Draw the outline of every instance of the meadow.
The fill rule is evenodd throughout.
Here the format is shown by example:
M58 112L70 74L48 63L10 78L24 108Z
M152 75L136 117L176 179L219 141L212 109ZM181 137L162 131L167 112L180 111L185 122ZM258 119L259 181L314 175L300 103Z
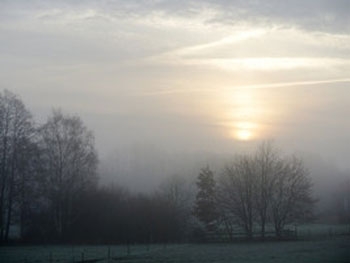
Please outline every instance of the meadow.
M234 262L324 262L350 262L350 237L348 234L348 226L314 225L299 227L299 240L287 241L245 242L222 243L186 244L161 244L117 245L109 246L105 245L93 246L55 246L51 245L43 246L14 246L0 247L0 263L62 263L95 262L105 263L120 262L127 262L131 263L138 262L190 262L194 263L205 262L215 262L219 263Z

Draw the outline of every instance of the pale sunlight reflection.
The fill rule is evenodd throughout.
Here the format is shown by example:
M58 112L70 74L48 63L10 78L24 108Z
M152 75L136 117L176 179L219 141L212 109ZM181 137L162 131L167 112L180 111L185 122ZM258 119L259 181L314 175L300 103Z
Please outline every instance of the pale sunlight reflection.
M242 122L235 125L234 136L239 140L246 141L250 140L254 137L254 133L255 127L257 125L247 122Z
M227 97L230 109L229 111L228 118L229 133L231 137L241 141L247 141L255 139L259 137L259 126L260 110L258 104L254 95L254 90L240 88L228 93L231 94Z
M237 138L238 139L242 141L246 141L250 140L252 136L252 132L249 130L238 130L236 134Z

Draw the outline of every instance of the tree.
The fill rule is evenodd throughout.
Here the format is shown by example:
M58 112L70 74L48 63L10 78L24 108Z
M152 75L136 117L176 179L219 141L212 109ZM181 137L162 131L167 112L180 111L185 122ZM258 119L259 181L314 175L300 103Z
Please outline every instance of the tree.
M57 237L61 239L68 233L79 213L79 209L74 206L76 199L86 191L88 191L96 187L97 183L97 155L94 146L94 138L92 134L83 124L79 117L64 116L60 111L53 111L52 115L40 129L41 141L41 148L43 152L44 158L46 178L46 192L49 203L50 214L54 229L53 230Z
M275 150L271 143L263 143L254 154L241 156L237 157L230 166L225 167L219 182L219 189L218 193L220 209L220 213L227 219L241 226L244 230L248 239L253 238L253 227L255 223L260 224L260 233L262 238L265 239L265 228L267 223L272 223L275 229L276 236L281 238L285 225L302 219L309 218L312 213L312 208L315 201L312 197L312 184L308 173L301 160L295 157L287 158L282 158L280 153Z
M173 175L162 182L157 193L158 199L162 200L168 209L169 213L168 219L169 221L167 222L172 229L168 230L169 236L166 238L178 241L182 241L187 233L193 200L193 192L185 178L177 175Z
M219 202L225 217L231 217L232 220L244 229L247 238L251 239L253 236L254 211L254 182L256 179L256 174L254 168L254 161L252 157L247 155L236 157L232 165L230 166L226 166L222 174L218 194Z
M312 184L308 172L305 168L301 159L296 157L292 157L283 161L283 171L277 175L271 202L271 214L276 236L281 238L284 227L286 224L296 222L297 220L309 217L312 213L312 208L315 202L311 195Z
M333 210L334 214L336 214L338 220L339 221L337 222L350 224L350 178L349 176L343 180L337 189L337 191L334 195L333 206Z
M216 185L213 172L211 171L209 167L205 167L207 168L203 168L198 176L196 184L198 188L198 192L196 196L194 211L194 215L202 222L203 222L207 230L212 230L214 226L215 221L218 216L216 205L216 191L215 187Z
M20 230L20 238L25 240L28 236L28 232L32 224L34 224L33 217L41 208L41 202L43 195L43 180L41 152L40 152L35 132L34 138L26 143L21 143L22 153L18 161L19 176L17 177L16 190L17 193L16 200L18 223Z
M273 146L272 142L263 142L257 149L254 155L254 159L252 164L254 167L256 175L256 178L254 182L254 194L255 208L257 211L258 222L260 223L260 234L262 239L266 238L265 237L265 230L266 224L269 219L269 210L272 196L274 192L274 188L277 177L281 174L283 165L280 157L277 150Z
M23 199L29 199L28 193L31 191L25 191L24 184L31 185L30 174L27 172L30 165L30 150L33 143L34 126L31 115L22 102L18 97L9 91L5 90L3 95L0 95L0 241L7 241L9 237L10 227L13 222L14 216L14 209L16 202L20 202L19 208L24 210Z

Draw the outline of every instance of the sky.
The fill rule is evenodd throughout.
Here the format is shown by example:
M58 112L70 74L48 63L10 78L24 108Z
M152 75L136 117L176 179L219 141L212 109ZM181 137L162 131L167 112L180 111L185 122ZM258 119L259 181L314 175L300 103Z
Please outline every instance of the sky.
M79 115L95 135L101 161L130 152L143 152L146 156L149 149L162 155L166 154L209 153L218 154L244 151L263 140L274 139L281 148L291 151L315 154L328 161L332 161L342 169L350 169L348 159L350 155L350 5L347 0L323 0L265 1L261 0L175 1L152 0L106 1L0 0L0 88L11 90L20 96L39 123L43 123L53 108L60 108L66 113Z

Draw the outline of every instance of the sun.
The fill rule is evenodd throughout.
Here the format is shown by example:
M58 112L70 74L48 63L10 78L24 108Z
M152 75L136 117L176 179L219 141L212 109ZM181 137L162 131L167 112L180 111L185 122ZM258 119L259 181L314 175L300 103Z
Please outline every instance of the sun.
M234 136L237 140L244 141L248 141L252 139L253 139L255 130L256 130L256 124L251 122L239 122L234 125Z
M250 89L245 89L235 89L230 91L228 96L228 104L230 108L228 112L228 123L230 134L235 140L244 141L251 141L259 136L260 129L261 113L260 115L261 110L254 90Z
M243 141L249 141L252 137L253 133L252 135L252 131L246 130L239 130L236 132L236 136L238 140Z

